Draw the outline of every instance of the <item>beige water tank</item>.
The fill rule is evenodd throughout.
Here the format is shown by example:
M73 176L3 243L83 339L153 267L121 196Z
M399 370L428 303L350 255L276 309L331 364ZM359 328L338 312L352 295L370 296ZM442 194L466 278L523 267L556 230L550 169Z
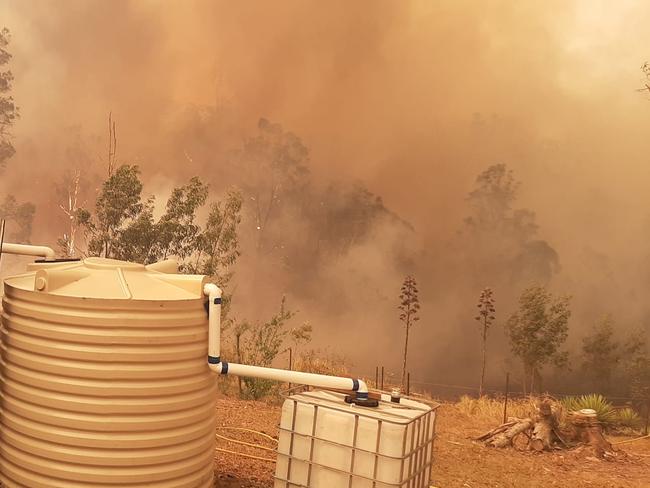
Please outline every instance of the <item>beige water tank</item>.
M207 365L207 319L202 291L205 277L167 273L172 265L149 266L91 257L81 262L30 265L29 273L5 279L2 317L0 463L0 478L6 488L107 488L111 487L188 488L212 487L213 477L216 382Z

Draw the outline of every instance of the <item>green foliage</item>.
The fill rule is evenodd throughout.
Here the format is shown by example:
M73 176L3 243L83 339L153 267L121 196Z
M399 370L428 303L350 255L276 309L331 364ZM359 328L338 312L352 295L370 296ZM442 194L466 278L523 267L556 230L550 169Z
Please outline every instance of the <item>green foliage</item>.
M13 75L10 70L0 71L0 171L4 168L7 162L15 153L15 149L11 141L10 129L13 124L19 115L18 107L14 103L13 97L9 95L12 87ZM7 49L11 37L8 29L4 28L0 31L0 68L10 61L12 56Z
M196 259L188 262L183 266L187 272L204 274L218 278L221 283L227 282L231 276L225 271L235 263L240 254L239 248L238 229L241 220L242 196L240 192L235 190L229 190L222 201L212 203L206 223L205 229L197 235L195 243L196 247Z
M0 172L4 169L8 161L15 153L15 149L12 143L10 129L19 116L19 110L10 94L13 80L13 73L9 70L0 71ZM28 242L31 234L33 220L35 212L35 207L31 202L19 204L13 195L8 195L0 205L0 219L8 220L6 240L20 242ZM7 49L11 37L8 28L1 28L0 33L0 69L9 62L13 56Z
M223 201L212 203L204 230L197 222L196 213L207 201L209 188L197 177L193 177L187 184L174 189L167 202L164 214L156 221L154 217L154 197L142 201L142 184L137 166L122 165L104 183L96 202L94 215L86 209L78 209L77 214L78 223L85 229L88 241L88 254L148 264L171 257L178 259L182 272L208 275L224 286L230 276L227 271L239 256L237 232L242 202L241 194L235 190L229 191Z
M7 227L7 233L5 237L5 241L28 242L31 234L33 221L35 212L35 207L31 202L19 204L13 195L8 195L0 205L0 219L4 219L8 222Z
M583 357L583 372L590 377L594 387L603 392L610 392L622 395L630 396L638 400L643 400L650 397L650 355L645 331L638 331L617 339L616 326L611 316L607 316L594 326L592 333L583 339L582 355Z
M197 241L202 230L196 223L196 211L205 204L208 196L208 186L202 183L198 177L192 177L188 184L174 189L166 204L166 210L155 226L155 242L153 252L157 259L165 259L169 256L175 256L182 261L186 260L200 248Z
M615 423L620 426L629 428L634 429L639 428L643 424L643 420L635 410L629 407L625 407L616 411L615 419Z
M578 411L584 409L591 409L595 411L599 422L606 425L614 423L617 417L617 414L611 403L603 396L599 394L590 394L577 397L566 397L561 400L561 403L568 412Z
M88 235L88 251L90 255L114 258L136 257L136 251L129 248L129 239L134 236L133 232L125 232L130 224L136 222L140 227L143 223L142 214L151 216L152 208L152 201L148 205L142 204L141 197L143 186L139 178L140 172L138 166L124 165L117 169L103 184L95 205L95 218L87 209L80 209L77 214L78 224L85 228ZM146 247L146 243L138 242L137 246Z
M642 400L650 398L650 352L648 348L647 336L643 331L639 331L630 335L623 345L622 361L622 367L629 385L629 392L635 399Z
M281 301L280 310L267 321L262 323L252 323L245 321L238 323L234 328L238 361L248 364L266 367L270 366L279 353L285 350L286 343L290 340L295 344L307 342L311 339L311 326L307 323L292 329L288 328L288 324L297 312L286 309L286 300L284 296ZM269 394L276 383L271 380L254 378L243 378L245 389L242 394L247 398L258 399Z
M508 320L506 324L506 332L509 338L512 352L523 361L526 376L531 378L530 384L533 391L535 379L540 377L542 366L551 363L559 367L566 366L568 359L568 354L560 350L568 336L568 321L571 315L569 306L570 298L566 296L555 297L542 286L533 286L524 290L519 300L519 309Z
M621 352L619 343L614 340L614 323L611 315L607 315L593 327L592 333L583 339L582 349L583 361L583 367L585 374L591 378L596 386L601 390L607 390L610 384L610 381L621 359Z
M111 253L107 257L128 261L148 264L158 260L158 256L155 252L155 248L157 241L157 231L153 215L155 199L151 197L144 202L142 201L139 213L118 230L112 244ZM94 247L91 240L90 250Z

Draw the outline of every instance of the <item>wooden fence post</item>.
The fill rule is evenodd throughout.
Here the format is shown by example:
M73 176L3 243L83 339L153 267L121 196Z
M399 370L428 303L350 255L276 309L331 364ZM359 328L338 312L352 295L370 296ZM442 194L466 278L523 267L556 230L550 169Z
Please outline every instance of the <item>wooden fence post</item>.
M650 427L650 397L648 397L648 400L645 405L645 427L643 430L643 435L648 435L648 427Z
M292 347L289 347L288 352L289 350L289 369L291 372L293 364L292 363ZM290 391L291 387L291 383L288 383L288 388Z
M509 372L507 372L506 376L505 395L504 402L503 419L503 423L507 423L507 408L509 389Z

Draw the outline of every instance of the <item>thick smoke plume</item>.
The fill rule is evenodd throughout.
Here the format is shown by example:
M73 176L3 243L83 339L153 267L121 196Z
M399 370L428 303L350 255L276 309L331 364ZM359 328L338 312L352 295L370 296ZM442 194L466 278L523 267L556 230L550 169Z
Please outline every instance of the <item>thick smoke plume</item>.
M542 2L475 1L259 2L195 1L82 1L4 0L0 5L0 23L12 29L14 96L22 111L13 133L17 153L1 177L0 192L11 192L38 205L32 240L54 245L65 224L55 186L65 171L83 168L89 205L106 170L108 112L117 120L117 160L141 165L149 194L157 194L160 206L172 187L198 173L218 193L241 180L232 164L245 139L255 135L261 116L296 134L309 150L310 184L321 191L333 184L352 185L361 181L396 218L379 219L370 232L330 263L296 269L290 275L277 263L250 264L245 252L237 269L235 306L239 314L268 314L284 292L316 330L317 342L344 351L361 370L373 371L378 357L390 369L398 365L401 336L396 307L402 277L412 272L421 284L422 319L413 330L412 375L438 382L475 382L478 377L478 334L473 319L474 302L483 286L495 286L499 324L510 314L519 288L499 285L484 270L452 265L460 258L454 243L472 209L467 200L477 176L490 165L504 163L522 183L515 206L536 212L537 236L555 249L561 266L548 283L554 292L573 294L572 339L574 345L598 317L611 312L623 330L649 325L650 315L645 295L650 276L648 191L650 102L634 89L641 86L640 64L649 56L648 3L577 0ZM489 377L495 382L508 367L500 326L492 332L499 358L493 358ZM282 221L287 236L310 232L303 221Z

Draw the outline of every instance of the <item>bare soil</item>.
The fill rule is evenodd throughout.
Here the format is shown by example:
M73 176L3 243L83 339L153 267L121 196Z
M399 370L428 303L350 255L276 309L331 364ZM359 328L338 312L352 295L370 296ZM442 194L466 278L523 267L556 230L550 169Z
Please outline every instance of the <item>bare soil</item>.
M452 404L443 404L438 411L437 436L434 452L434 467L431 485L440 488L477 488L481 487L504 488L570 487L575 488L650 488L650 438L622 445L618 449L624 452L614 461L598 460L587 449L538 453L508 449L489 448L469 440L496 426L494 422L466 415ZM275 464L269 461L257 460L217 451L215 460L216 488L272 488ZM220 427L241 427L264 432L276 438L281 407L260 402L220 399L218 405ZM273 458L274 453L218 439L218 447L255 456ZM261 436L244 432L218 430L219 434L247 442L272 447L273 443ZM628 438L608 437L611 443Z
M264 437L243 431L233 431L220 429L226 427L245 428L265 433L277 439L281 410L280 406L260 402L231 399L219 399L217 406L218 417L217 424L217 433L224 436L253 444L258 444L266 447L275 448L275 444ZM216 450L215 461L216 488L264 488L273 486L273 477L275 470L275 462L259 460L245 457ZM275 455L268 451L230 442L217 437L217 448L224 449L262 458L274 459Z
M589 450L583 449L546 452L541 453L511 449L489 448L469 440L496 426L488 420L478 420L462 413L452 404L443 404L439 410L432 485L439 487L458 487L467 488L490 487L508 488L521 487L531 488L544 487L599 488L650 488L650 438L622 445L617 449L625 452L614 461L598 460ZM630 438L607 437L612 442Z

